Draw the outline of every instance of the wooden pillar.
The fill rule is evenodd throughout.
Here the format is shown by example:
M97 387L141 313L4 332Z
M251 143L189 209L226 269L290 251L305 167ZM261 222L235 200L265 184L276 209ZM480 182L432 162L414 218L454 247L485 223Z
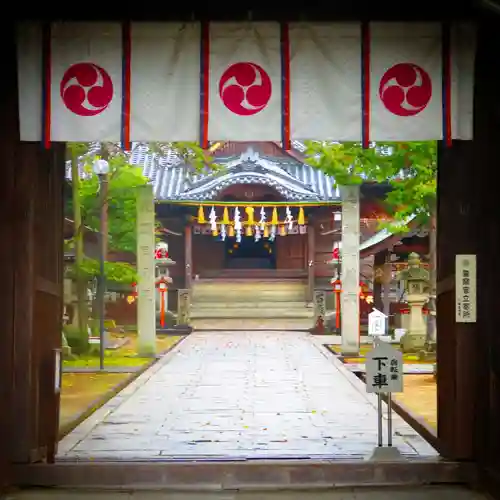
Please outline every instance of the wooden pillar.
M442 452L447 458L472 460L479 466L480 480L492 491L500 491L500 467L498 459L500 455L500 339L498 332L498 285L500 281L500 269L498 262L500 251L500 232L498 220L498 132L500 128L500 116L497 105L500 76L496 70L500 43L498 28L498 17L486 12L479 23L477 52L475 68L474 105L474 141L455 141L451 149L441 149L438 167L437 302L438 406L438 432ZM455 254L468 253L477 255L477 323L455 323Z
M1 220L0 270L3 292L0 304L0 373L1 403L0 431L4 437L0 451L0 482L4 484L8 479L6 466L12 462L53 461L56 449L58 426L59 395L55 389L56 376L55 349L61 347L63 262L63 211L64 145L54 145L48 152L38 144L20 143L19 138L16 56L14 24L2 31L3 58L6 72L3 94L0 143L3 156L2 181L0 188Z
M380 311L383 311L384 304L382 295L383 291L382 281L381 277L375 275L378 271L379 275L383 268L385 261L385 252L381 251L374 255L374 267L373 271L374 281L373 289L374 307Z
M474 182L467 174L474 162L472 141L454 141L453 146L449 149L441 145L438 158L438 222L439 230L437 234L437 372L438 394L438 435L442 446L440 452L450 459L472 459L474 455L474 436L473 432L475 415L477 363L479 335L477 324L455 323L455 254L477 254L477 226L478 214L475 200L476 196Z
M474 400L474 423L469 433L473 432L475 458L482 472L482 478L496 494L500 491L500 340L498 318L498 289L500 281L500 228L498 214L498 136L500 129L500 117L498 104L498 90L500 86L500 74L496 71L500 48L499 15L485 11L479 23L475 76L475 89L474 146L467 169L461 176L464 182L472 182L476 185L475 193L468 194L475 217L477 262L477 325L473 332L476 350ZM464 353L463 357L469 364L472 355ZM438 234L442 229L438 221Z
M187 223L185 227L185 289L191 289L192 283L192 271L193 273L192 264L192 227L190 223Z
M0 239L2 243L0 247L0 277L3 292L0 304L0 377L0 406L3 410L0 414L0 432L3 437L0 449L0 489L9 485L11 477L10 464L11 453L15 446L12 432L10 407L12 403L14 394L14 379L13 375L14 359L14 271L15 249L13 244L15 222L11 214L15 197L14 184L17 162L17 131L18 127L17 114L17 87L14 36L14 31L10 22L1 32L3 60L5 74L3 80L4 89L0 96L0 101L2 112L0 118L1 129L0 138L0 149L2 153L2 181L0 185Z
M307 269L308 277L307 300L308 302L312 302L314 297L315 277L315 254L316 250L315 245L315 226L311 218L309 218L309 224L307 227Z

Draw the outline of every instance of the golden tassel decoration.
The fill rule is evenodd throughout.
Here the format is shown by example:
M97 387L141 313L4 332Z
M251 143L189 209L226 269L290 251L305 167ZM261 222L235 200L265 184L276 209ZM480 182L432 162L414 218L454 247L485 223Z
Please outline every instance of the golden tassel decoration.
M264 227L263 236L265 238L269 238L269 227L267 225Z
M286 236L287 234L286 230L286 226L284 224L280 226L280 236Z
M206 222L204 211L202 205L200 205L198 211L198 223L201 224L205 224Z
M305 225L305 220L304 211L303 207L300 207L299 210L298 217L297 221L298 225Z
M230 223L229 216L228 207L224 207L223 216L222 224L229 225Z
M214 237L218 236L218 230L216 229L212 231L212 234Z
M251 226L253 226L255 224L254 219L254 207L247 207L246 206L245 211L247 215L247 223Z
M273 210L272 214L271 225L278 225L278 212L276 207L274 207Z
M252 227L249 225L248 225L245 232L246 236L252 236Z
M230 225L228 227L227 233L228 237L234 237L235 233L234 226Z

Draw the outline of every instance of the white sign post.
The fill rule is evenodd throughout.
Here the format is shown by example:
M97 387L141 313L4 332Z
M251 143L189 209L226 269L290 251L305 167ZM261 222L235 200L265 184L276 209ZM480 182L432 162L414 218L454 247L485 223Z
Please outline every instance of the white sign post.
M477 315L476 310L476 293L477 289L476 274L476 255L470 254L468 255L463 254L456 255L455 272L456 320L457 323L475 323Z
M387 318L385 314L378 310L379 309L374 308L368 315L368 335L373 337L386 336L386 322Z
M403 357L401 352L395 349L389 344L381 341L375 337L373 350L367 353L365 362L366 372L366 385L368 393L376 393L378 398L378 446L375 448L371 460L390 461L403 459L397 447L392 447L392 393L397 392L403 392ZM383 427L382 394L387 394L387 409L388 413L387 418L387 446L383 446Z

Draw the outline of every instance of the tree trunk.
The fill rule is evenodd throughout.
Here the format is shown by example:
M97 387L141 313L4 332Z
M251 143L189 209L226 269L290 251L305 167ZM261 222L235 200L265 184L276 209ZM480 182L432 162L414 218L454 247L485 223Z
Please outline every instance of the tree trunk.
M84 257L84 248L83 231L80 200L79 193L80 179L78 165L78 153L71 151L71 158L72 190L73 198L74 241L75 255L75 264L77 308L77 313L78 329L82 332L87 330L88 324L87 284L86 280L81 273L81 268Z

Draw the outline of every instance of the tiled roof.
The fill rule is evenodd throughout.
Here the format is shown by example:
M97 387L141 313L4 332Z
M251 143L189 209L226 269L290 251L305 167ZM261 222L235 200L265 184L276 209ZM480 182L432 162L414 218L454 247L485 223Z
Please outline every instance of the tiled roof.
M340 194L338 188L334 187L334 180L315 168L301 162L291 156L273 157L261 155L251 147L239 156L217 157L217 163L222 167L219 172L196 173L190 165L183 162L174 152L168 150L163 154L151 153L147 145L134 144L130 160L133 165L142 166L144 175L152 182L155 197L158 201L179 200L206 200L215 198L221 190L233 184L265 184L273 187L285 197L292 200L313 201L340 201ZM68 161L66 172L67 179L71 179L71 169ZM297 142L292 145L299 151L303 151L303 145ZM80 169L80 176L85 177L82 165Z
M179 200L198 200L213 199L223 189L232 184L265 184L273 187L289 199L303 200L336 201L340 199L339 191L334 186L334 181L320 171L291 157L283 157L277 158L262 156L251 148L239 156L225 157L218 157L217 162L222 168L220 172L195 173L190 166L180 162L175 156L167 157L149 153L146 147L136 147L131 156L131 164L144 166L144 174L152 181L155 196L158 201Z

